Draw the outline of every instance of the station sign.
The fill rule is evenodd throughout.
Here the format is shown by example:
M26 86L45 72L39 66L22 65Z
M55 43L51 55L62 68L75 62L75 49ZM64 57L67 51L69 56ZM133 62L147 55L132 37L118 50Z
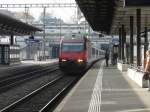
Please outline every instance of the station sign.
M150 6L150 0L124 0L125 6L126 8L126 6L129 7L127 6L131 7L129 6L133 7L131 6L136 7L145 7Z
M27 44L32 43L39 43L41 41L38 39L25 39L25 41Z

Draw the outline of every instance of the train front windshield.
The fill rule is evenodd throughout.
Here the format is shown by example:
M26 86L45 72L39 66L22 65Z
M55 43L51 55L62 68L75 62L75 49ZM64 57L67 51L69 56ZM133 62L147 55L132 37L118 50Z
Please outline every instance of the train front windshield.
M82 43L63 43L62 46L62 51L65 52L80 52L84 50L84 44Z

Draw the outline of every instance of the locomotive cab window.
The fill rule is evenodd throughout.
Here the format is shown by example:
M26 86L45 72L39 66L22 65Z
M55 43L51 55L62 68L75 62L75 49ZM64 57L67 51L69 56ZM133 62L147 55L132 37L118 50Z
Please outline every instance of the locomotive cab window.
M62 46L62 51L65 52L79 52L84 50L84 44L82 43L63 43Z

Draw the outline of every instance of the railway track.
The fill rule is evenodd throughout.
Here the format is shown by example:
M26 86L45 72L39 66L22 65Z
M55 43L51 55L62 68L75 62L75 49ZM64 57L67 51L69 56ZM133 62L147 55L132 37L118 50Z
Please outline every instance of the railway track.
M15 75L23 74L27 72L31 72L36 70L44 68L50 66L48 67L55 66L51 64L47 64L45 65L34 65L36 66L31 65L33 66L29 65L31 66L21 67L20 68L18 67L19 68L7 69L0 71L1 74L6 74L4 75L0 75L0 80L8 78L12 76L17 76ZM58 64L54 64L57 66L58 66Z
M60 72L59 71L60 75L55 75L57 76L53 78L43 85L39 86L37 90L37 88L31 91L27 94L23 96L16 100L15 100L4 106L0 109L0 112L49 112L53 111L53 110L58 103L68 91L80 78L86 71L85 69L82 74L81 72L82 75L64 75ZM88 69L93 65L91 65L86 69ZM54 72L53 75L57 73L58 72Z
M43 75L46 75L48 73L53 72L57 70L58 70L58 65L54 65L56 66L50 66L52 67L48 66L44 67L44 68L28 72L27 74L26 72L28 71L23 72L25 73L19 74L12 75L6 78L0 79L0 93L3 92L4 92L9 89L19 84L32 79L39 77Z
M53 80L36 90L29 94L25 96L19 100L0 110L0 112L45 112L47 110L51 109L51 107L54 103L71 85L76 82L78 78L75 76L70 76L62 75L64 76L59 76L57 77Z

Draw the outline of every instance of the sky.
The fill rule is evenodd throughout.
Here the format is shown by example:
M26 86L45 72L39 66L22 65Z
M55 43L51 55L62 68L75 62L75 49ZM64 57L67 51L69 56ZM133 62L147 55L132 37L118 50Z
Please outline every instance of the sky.
M71 16L76 13L76 9L74 8L48 8L47 7L46 12L52 13L52 15L62 19L66 22L70 22L71 20ZM47 3L75 3L75 0L0 0L0 4L33 4L31 3L35 4L36 2L36 4ZM33 14L36 19L37 19L41 12L43 12L43 9L41 8L30 8L29 11L32 15ZM25 11L25 9L21 8L12 8L14 9L9 9L7 10L14 11Z

